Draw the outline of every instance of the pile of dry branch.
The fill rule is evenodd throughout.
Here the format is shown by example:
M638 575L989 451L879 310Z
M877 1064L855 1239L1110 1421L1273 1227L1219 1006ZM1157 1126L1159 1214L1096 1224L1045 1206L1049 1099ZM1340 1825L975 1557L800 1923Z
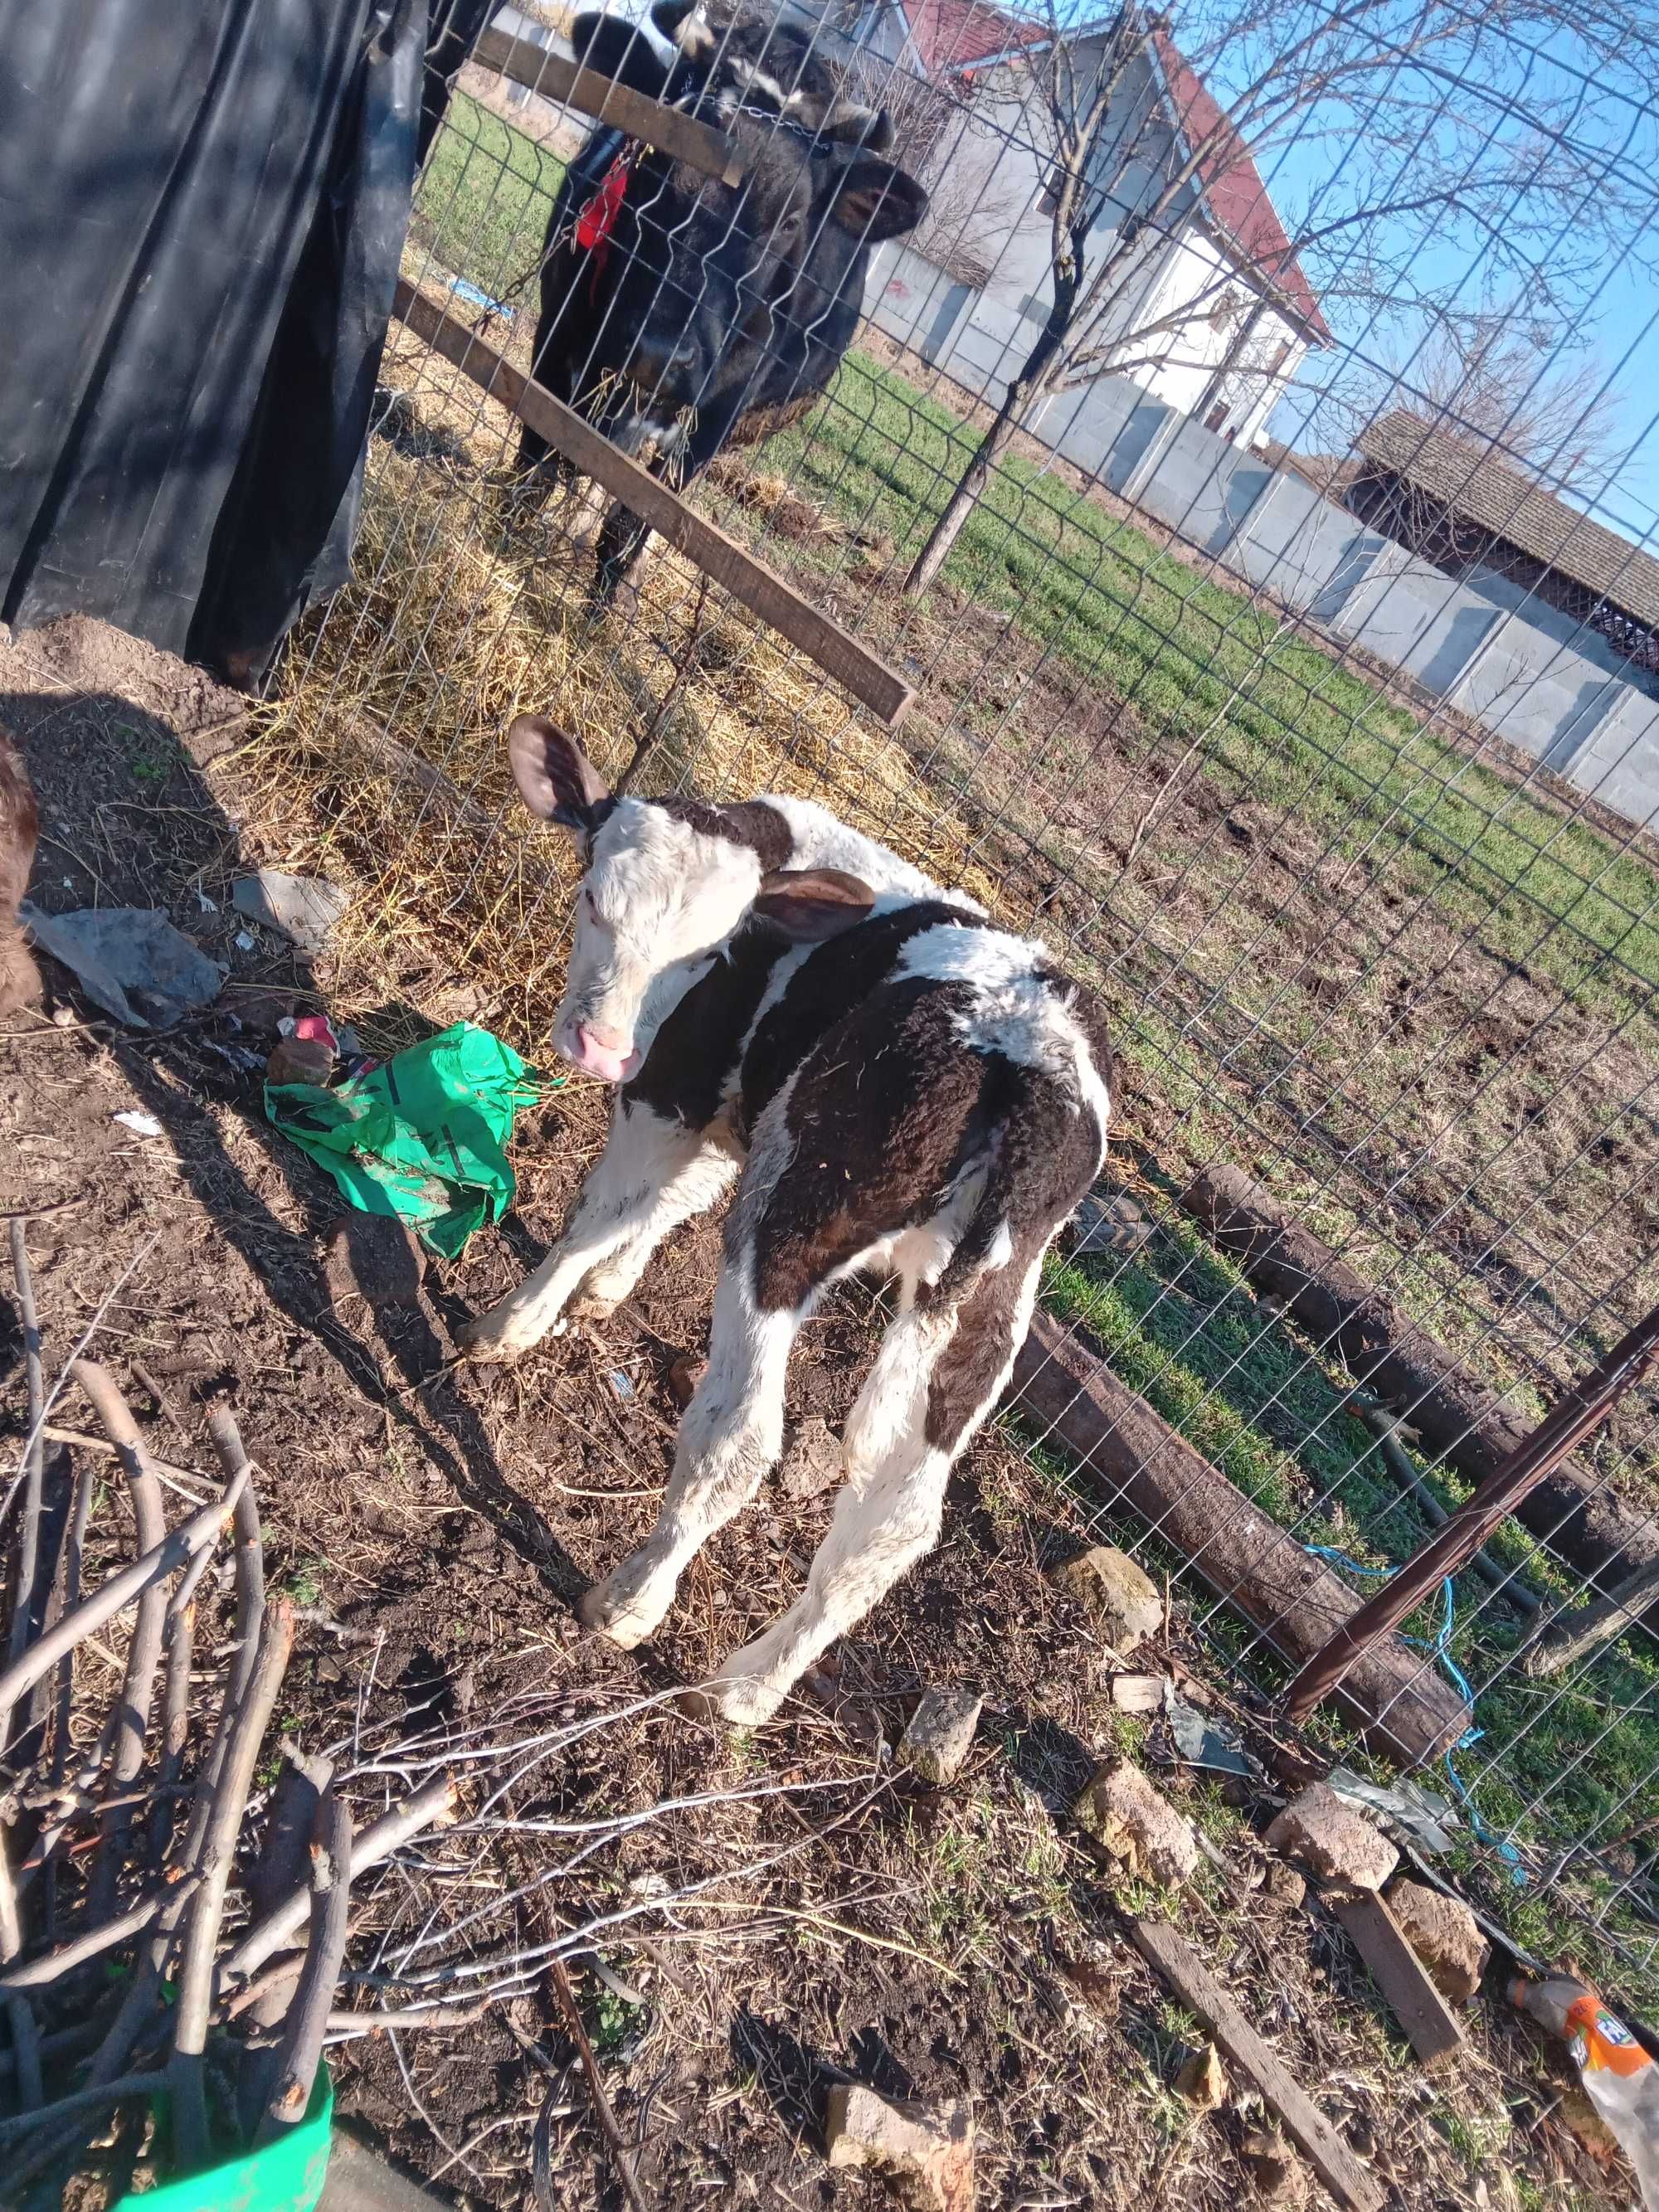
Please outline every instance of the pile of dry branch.
M55 2203L73 2172L100 2166L111 2203L125 2192L143 2155L164 2172L197 2171L279 2135L307 2117L345 1955L351 1880L448 1814L455 1792L440 1771L356 1837L330 1763L285 1741L275 1788L257 1787L263 1748L294 1644L295 1606L268 1595L252 1467L228 1411L209 1414L225 1486L203 1498L199 1480L154 1460L106 1370L77 1356L53 1386L52 1402L73 1383L96 1413L103 1438L52 1426L21 1224L13 1224L12 1255L26 1342L29 1421L23 1456L3 1506L15 1514L10 1544L10 1622L0 1692L0 2163L7 2204ZM233 1533L229 1634L198 1652L198 1593L227 1529ZM136 1554L83 1589L87 1559L117 1540L114 1506L92 1525L111 1460L118 1467ZM112 1630L128 1638L113 1697L94 1700L76 1656ZM191 1508L169 1526L167 1491L182 1492ZM48 1483L46 1443L70 1437L73 1455L59 1450ZM167 2130L151 2123L164 2092Z

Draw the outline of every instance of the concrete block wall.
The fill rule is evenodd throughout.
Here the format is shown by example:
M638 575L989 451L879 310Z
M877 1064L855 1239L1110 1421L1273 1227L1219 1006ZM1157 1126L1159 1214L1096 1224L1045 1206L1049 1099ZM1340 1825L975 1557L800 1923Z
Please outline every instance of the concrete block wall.
M1495 574L1461 584L1369 529L1310 486L1152 399L1127 379L1106 378L1054 396L1027 427L1030 434L1263 592L1419 683L1431 697L1468 715L1641 825L1659 823L1659 701L1622 678L1623 664L1610 643ZM978 396L999 397L1006 367L1000 342L975 325L969 295L922 257L896 243L875 253L864 307L870 321Z

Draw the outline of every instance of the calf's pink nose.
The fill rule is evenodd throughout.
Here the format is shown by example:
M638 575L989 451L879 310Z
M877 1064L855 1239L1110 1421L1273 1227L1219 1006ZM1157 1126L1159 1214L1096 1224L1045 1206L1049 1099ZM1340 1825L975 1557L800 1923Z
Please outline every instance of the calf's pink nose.
M577 1024L574 1030L574 1060L578 1066L607 1082L624 1083L637 1067L639 1057L617 1033L595 1025Z

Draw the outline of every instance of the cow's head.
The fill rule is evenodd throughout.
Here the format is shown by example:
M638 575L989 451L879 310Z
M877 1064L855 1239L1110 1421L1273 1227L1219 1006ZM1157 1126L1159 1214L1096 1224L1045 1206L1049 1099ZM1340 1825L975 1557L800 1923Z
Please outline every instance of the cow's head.
M754 921L798 942L822 941L865 918L875 896L863 882L840 871L767 868L741 810L680 799L616 798L574 739L543 716L522 715L508 729L509 757L517 787L529 811L569 830L583 860L566 988L554 1035L555 1049L574 1066L610 1083L626 1082L642 1061L663 1019L739 928Z
M659 153L644 156L632 175L617 224L604 351L635 387L641 416L665 428L687 411L746 398L768 361L786 357L787 333L819 335L863 248L911 230L927 210L927 196L914 179L883 155L893 136L887 114L840 97L835 80L801 33L774 21L744 18L717 32L684 0L661 0L650 20L674 59L663 60L642 28L611 14L579 14L570 33L576 54L592 68L726 131L738 145L744 174L733 188Z

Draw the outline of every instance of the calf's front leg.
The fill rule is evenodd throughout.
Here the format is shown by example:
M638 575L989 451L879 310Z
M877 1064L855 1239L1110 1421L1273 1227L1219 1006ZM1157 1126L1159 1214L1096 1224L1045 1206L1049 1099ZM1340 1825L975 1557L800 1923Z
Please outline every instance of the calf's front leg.
M655 1247L672 1229L713 1204L737 1170L726 1151L643 1106L619 1099L605 1152L586 1176L566 1232L539 1266L513 1293L462 1331L461 1346L475 1360L507 1360L531 1348L552 1329L580 1293L588 1313L607 1312L632 1290Z
M751 1260L740 1251L730 1255L717 1285L707 1365L679 1428L673 1469L656 1527L645 1544L588 1592L579 1607L585 1621L627 1650L655 1630L672 1602L680 1574L702 1544L751 1499L782 1447L784 1370L805 1311L760 1309L753 1295Z

